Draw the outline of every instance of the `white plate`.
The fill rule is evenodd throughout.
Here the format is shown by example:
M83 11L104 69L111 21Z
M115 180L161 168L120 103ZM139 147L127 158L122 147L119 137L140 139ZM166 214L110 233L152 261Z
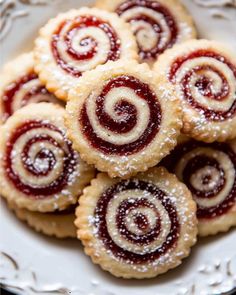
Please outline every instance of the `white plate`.
M155 295L194 294L198 295L223 293L232 289L236 284L236 232L232 230L228 233L211 238L202 239L193 249L189 258L185 259L181 266L155 279L139 281L132 280L128 281L114 278L101 270L98 266L93 265L89 258L84 255L82 247L79 241L63 241L52 238L48 238L36 233L20 222L8 210L2 203L0 229L1 238L0 247L1 254L0 263L0 274L1 282L6 286L11 286L21 294L53 294L62 294L85 295ZM19 53L32 48L33 40L37 34L38 29L45 21L59 12L71 8L75 8L92 3L92 1L80 0L39 0L0 0L1 9L9 7L5 14L6 18L2 18L3 29L0 33L1 43L1 62L3 63ZM184 2L192 13L196 22L201 37L219 40L229 43L236 49L236 8L223 9L219 7L212 8L199 6L196 2L203 3L203 5L209 5L220 2L231 2L222 0L185 0ZM45 3L40 5L40 1ZM17 261L17 266L13 264Z

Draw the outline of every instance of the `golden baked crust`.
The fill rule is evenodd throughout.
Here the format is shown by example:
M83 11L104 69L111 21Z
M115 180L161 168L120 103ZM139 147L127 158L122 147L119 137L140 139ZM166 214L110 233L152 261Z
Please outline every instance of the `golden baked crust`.
M88 8L84 7L77 10L73 10L60 14L55 18L50 20L40 31L40 35L35 42L35 60L36 64L35 69L41 80L46 86L51 91L60 99L66 100L70 88L75 86L83 72L93 69L100 64L104 64L107 60L126 59L137 59L137 45L128 25L114 14L94 8ZM90 24L86 24L86 18L91 16L106 23L106 25L100 26ZM70 40L70 54L68 48L64 40L65 38L64 33ZM74 34L68 34L74 26L79 30ZM58 37L54 37L61 25L63 29L58 33ZM57 40L53 51L52 40ZM109 39L112 33L114 36L114 42ZM60 57L60 63L57 62L56 57ZM110 55L113 51L115 56ZM75 20L80 17L79 22ZM80 27L80 23L84 24Z
M139 49L140 61L144 61L152 65L155 61L166 49L171 47L175 44L181 43L187 40L196 38L196 31L192 17L190 15L184 6L177 0L154 0L150 1L130 0L96 0L96 7L104 9L109 11L118 13L123 19L131 24L131 28L136 38ZM157 27L160 30L157 32Z
M223 143L212 143L210 144L196 141L186 137L181 137L176 148L161 164L166 166L170 172L175 173L179 179L186 185L193 194L193 198L196 202L198 207L197 212L199 236L213 235L222 232L228 231L232 226L236 226L236 163L235 159L236 151L236 140Z
M163 168L152 168L148 172L138 174L135 178L128 180L111 179L105 174L99 174L84 191L80 199L80 204L76 211L76 219L75 224L78 228L78 237L82 242L85 248L85 253L91 257L94 263L98 264L105 270L118 277L143 279L154 277L179 265L184 257L189 256L190 248L196 241L197 230L196 207L190 193L184 184L180 183L174 175L170 174Z
M64 125L64 119L65 109L54 104L46 103L40 103L38 104L31 104L15 112L0 129L0 194L4 196L9 202L13 201L20 208L25 208L32 211L49 212L56 210L62 210L77 202L78 196L82 193L82 189L90 182L94 175L94 168L88 165L81 160L78 153L73 150L71 142L65 136L66 129Z
M50 236L54 236L58 238L76 238L76 228L74 224L75 214L71 212L72 213L63 213L63 211L60 213L47 213L33 212L26 209L18 208L13 202L9 202L8 206L15 214L20 220L24 221L31 227L36 231L44 234Z
M97 67L95 70L85 73L75 87L71 89L69 96L67 107L66 123L68 130L68 135L74 144L74 148L80 152L82 158L90 164L94 164L98 170L106 172L112 177L128 178L140 171L145 171L150 167L155 165L174 148L182 123L182 113L171 87L167 87L159 77L152 72L146 64L139 65L134 61L119 61L117 62L109 62L105 65Z
M183 114L183 133L198 140L208 142L229 140L236 137L236 99L235 95L236 87L236 55L224 45L216 41L200 40L192 40L183 44L174 46L174 48L168 50L155 64L154 69L166 82L175 86L177 96L182 100Z
M41 83L38 78L34 71L34 62L33 53L29 52L21 55L7 63L3 68L0 74L0 124L5 122L8 117L12 115L15 111L24 106L30 103L45 102L58 103L56 104L65 105L52 94L47 91Z

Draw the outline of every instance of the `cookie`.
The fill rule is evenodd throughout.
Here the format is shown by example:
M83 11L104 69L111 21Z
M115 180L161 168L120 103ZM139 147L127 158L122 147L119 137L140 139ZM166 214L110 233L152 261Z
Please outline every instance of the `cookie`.
M50 20L40 31L40 35L35 42L35 51L36 65L35 69L42 81L50 91L54 92L57 97L65 100L71 87L76 84L83 73L95 68L101 64L105 64L108 60L115 61L121 59L138 59L136 42L128 24L127 24L115 14L93 8L84 8L67 12L59 15L55 18Z
M107 172L112 177L128 178L140 171L146 171L149 167L154 166L176 145L176 141L182 124L182 115L178 100L176 100L171 87L167 88L153 71L150 70L147 64L140 65L134 61L119 61L117 62L111 62L85 74L75 88L71 89L67 106L67 111L66 122L68 130L68 135L73 142L74 148L80 152L82 158L89 163L95 165L98 170Z
M193 21L184 6L177 0L151 0L153 1L145 0L97 0L96 5L98 7L110 11L115 12L131 25L132 30L137 42L139 50L139 57L141 62L148 62L151 66L160 55L168 48L172 47L173 45L196 37L196 32Z
M58 238L76 238L76 228L74 224L75 216L75 212L74 214L75 207L62 211L58 212L47 213L33 212L26 209L18 208L13 202L9 202L8 206L15 214L20 220L24 221L31 227L36 231L44 234L50 236L54 236Z
M0 195L3 195L9 202L13 202L20 208L24 208L32 211L47 212L58 210L64 210L72 204L75 204L84 187L90 182L94 175L94 168L90 167L80 159L79 155L72 147L71 143L66 136L66 129L64 125L64 121L65 109L54 104L46 103L41 103L37 104L31 104L15 112L0 129Z
M166 166L168 170L176 174L180 181L186 184L189 189L192 193L193 197L196 202L198 207L197 211L197 215L199 223L199 235L204 236L211 235L229 230L229 228L236 225L236 140L223 143L216 142L214 143L205 143L184 137L182 137L179 144L173 152L161 163Z
M46 102L56 103L63 106L63 102L57 99L53 94L49 93L39 80L37 75L34 71L34 61L32 53L27 53L19 56L10 62L6 64L3 70L0 74L0 124L5 122L7 118L11 116L15 111L26 105L31 103Z
M182 102L184 117L183 133L197 140L208 142L229 140L236 137L236 55L232 52L226 46L214 41L200 40L193 40L181 45L177 45L173 48L167 51L157 62L154 68L157 73L159 73L167 83L174 85L178 96Z
M170 174L163 168L152 168L148 172L139 174L134 178L128 180L112 179L105 174L99 174L97 178L91 182L91 186L85 189L80 199L80 204L76 211L77 216L75 224L78 228L78 236L81 240L85 248L85 253L91 257L94 263L98 264L105 270L118 277L129 278L151 278L179 265L184 257L189 256L190 248L195 242L197 231L196 206L186 186L178 181L174 175Z

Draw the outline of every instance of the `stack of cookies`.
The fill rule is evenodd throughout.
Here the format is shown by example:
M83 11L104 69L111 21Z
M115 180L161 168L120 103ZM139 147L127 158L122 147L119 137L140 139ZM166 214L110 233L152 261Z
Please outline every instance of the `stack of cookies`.
M1 73L0 88L0 192L16 215L36 230L59 238L76 237L82 241L86 253L105 270L118 277L139 279L153 277L179 265L183 258L187 257L198 236L205 236L228 230L236 223L236 55L223 44L214 41L196 40L196 30L191 17L183 6L176 0L98 0L94 8L82 8L63 13L52 19L40 30L33 52L24 54L7 64Z

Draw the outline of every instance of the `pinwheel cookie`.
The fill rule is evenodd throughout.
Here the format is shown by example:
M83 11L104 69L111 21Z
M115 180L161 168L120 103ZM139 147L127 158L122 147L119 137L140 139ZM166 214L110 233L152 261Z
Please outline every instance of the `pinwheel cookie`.
M136 62L132 61L120 61L116 62L110 62L92 71L85 73L75 88L71 90L67 107L66 123L68 128L68 134L74 145L74 148L80 152L82 158L91 164L95 164L98 170L107 172L112 177L120 176L118 177L126 178L140 171L145 171L150 167L156 165L176 145L176 141L182 124L182 113L171 87L167 88L157 76L149 68L147 64L140 65Z
M236 55L226 47L220 43L214 41L200 40L193 40L181 45L177 45L173 48L167 51L157 62L154 67L156 72L160 74L167 83L174 85L178 96L182 102L184 117L183 133L184 133L196 139L207 142L220 141L224 141L228 139L232 139L236 137Z
M9 207L16 215L20 220L27 222L28 225L37 231L49 236L55 236L58 238L76 238L76 228L74 224L75 216L75 207L63 211L59 211L47 213L33 212L26 209L18 208L12 201L8 205Z
M75 224L78 228L78 236L85 247L86 254L92 257L93 262L98 264L104 269L119 277L130 278L149 278L165 272L179 265L184 257L189 256L190 248L195 242L197 231L196 206L186 186L178 181L174 175L170 174L163 168L152 168L148 172L139 174L134 178L127 180L111 179L105 174L99 174L97 179L93 180L90 187L86 188L80 200L80 205L76 211L77 217Z
M11 116L15 111L24 106L30 103L45 102L50 102L62 105L64 104L59 100L52 94L47 91L45 87L41 84L37 76L34 71L34 61L32 53L26 53L21 55L7 64L6 65L0 75L0 124L5 122L7 118Z
M65 136L66 131L63 118L65 111L62 107L48 103L42 103L38 104L31 104L15 112L0 129L0 194L4 196L9 202L14 202L18 207L27 209L32 211L49 212L57 210L63 210L76 202L83 189L90 181L94 175L94 169L83 162L80 158L78 153L73 150L71 142Z
M169 157L164 160L162 164L166 166L170 171L176 174L180 181L184 182L190 190L198 206L197 215L199 222L199 235L204 236L209 235L228 230L232 226L236 226L236 140L223 143L207 143L199 142L188 138L182 137L179 144Z
M65 100L69 91L77 82L79 77L85 72L95 68L101 64L105 64L108 60L115 61L121 59L138 59L136 42L128 24L126 23L116 15L108 12L93 8L84 8L77 10L73 10L59 15L55 18L50 20L40 31L40 35L36 41L35 51L36 65L35 69L42 81L50 91L54 92L57 97Z
M168 48L172 47L173 45L196 37L196 31L191 17L181 3L177 0L130 0L97 0L96 5L98 7L106 10L115 12L125 20L131 24L131 28L138 44L140 61L144 61L152 64L158 57L161 54Z

